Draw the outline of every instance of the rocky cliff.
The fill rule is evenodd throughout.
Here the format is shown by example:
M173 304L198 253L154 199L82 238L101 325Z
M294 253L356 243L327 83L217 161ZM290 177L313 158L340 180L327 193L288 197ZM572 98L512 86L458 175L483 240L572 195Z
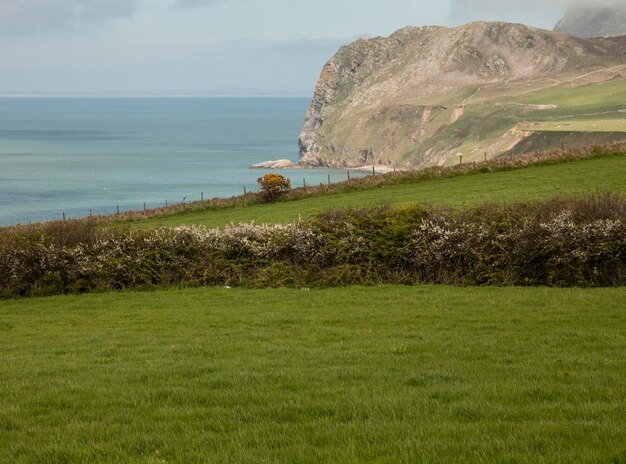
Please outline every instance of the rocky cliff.
M613 39L580 39L561 33L536 29L518 24L480 22L451 29L443 27L406 27L388 37L357 41L343 48L324 66L307 113L300 139L301 164L309 166L356 166L370 164L402 166L425 166L452 162L461 151L467 155L494 157L512 148L523 137L520 125L524 120L522 113L548 111L555 108L550 103L535 105L526 104L521 96L544 88L562 85L582 85L590 82L584 75L613 79L622 70L610 67L626 64L625 41Z
M555 27L556 31L564 32L579 37L605 37L626 35L626 4L605 5L595 4L588 5L579 5L571 8Z

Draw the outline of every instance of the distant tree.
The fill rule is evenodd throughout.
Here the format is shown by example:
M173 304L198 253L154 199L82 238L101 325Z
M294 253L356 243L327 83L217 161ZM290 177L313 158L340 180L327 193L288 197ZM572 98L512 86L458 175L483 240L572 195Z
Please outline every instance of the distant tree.
M274 174L270 173L260 177L257 181L260 187L262 196L265 201L270 202L276 200L282 193L290 191L291 187L290 179L287 178L280 174Z

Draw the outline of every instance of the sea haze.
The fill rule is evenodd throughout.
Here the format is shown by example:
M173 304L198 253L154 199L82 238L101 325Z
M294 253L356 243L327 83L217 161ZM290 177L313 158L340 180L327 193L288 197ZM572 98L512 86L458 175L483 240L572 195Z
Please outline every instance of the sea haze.
M249 192L257 190L256 180L264 171L248 169L250 165L266 160L287 158L296 161L298 157L297 139L310 98L238 97L64 98L33 97L29 98L0 98L0 225L62 218L63 211L69 217L113 213L119 204L120 210L135 210L147 207L198 200L202 191L205 198L231 196L243 193L244 185ZM326 181L330 172L332 182L345 179L345 171L313 170L280 171L291 178L294 186L301 185L305 176L309 185Z

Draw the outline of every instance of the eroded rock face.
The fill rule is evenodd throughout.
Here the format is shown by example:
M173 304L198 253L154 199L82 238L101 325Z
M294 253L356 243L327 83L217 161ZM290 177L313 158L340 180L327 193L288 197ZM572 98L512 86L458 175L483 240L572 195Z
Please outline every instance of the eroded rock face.
M580 37L610 37L626 35L626 5L609 5L592 4L590 5L579 5L570 9L562 19L555 25L555 30Z
M509 84L568 75L624 62L626 58L620 48L626 43L598 39L584 40L556 32L541 30L517 24L479 22L452 29L441 27L404 28L385 38L362 39L342 48L323 68L305 119L300 139L300 163L309 166L353 167L363 165L423 166L442 164L458 154L458 148L467 137L476 137L479 142L496 143L476 130L484 116L485 107L471 106L481 103L500 85L505 94ZM520 121L513 121L498 133L503 137ZM496 145L488 145L489 157L496 156ZM492 99L489 105L496 112L496 101ZM499 148L510 145L498 140Z

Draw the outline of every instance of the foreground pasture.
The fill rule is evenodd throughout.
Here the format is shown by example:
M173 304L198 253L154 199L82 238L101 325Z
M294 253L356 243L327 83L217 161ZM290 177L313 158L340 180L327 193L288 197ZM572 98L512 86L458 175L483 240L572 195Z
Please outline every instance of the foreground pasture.
M404 287L386 286L315 290L200 289L0 301L0 462L133 462L144 463L237 462L293 463L344 462L518 462L624 462L626 458L626 289L591 289Z

